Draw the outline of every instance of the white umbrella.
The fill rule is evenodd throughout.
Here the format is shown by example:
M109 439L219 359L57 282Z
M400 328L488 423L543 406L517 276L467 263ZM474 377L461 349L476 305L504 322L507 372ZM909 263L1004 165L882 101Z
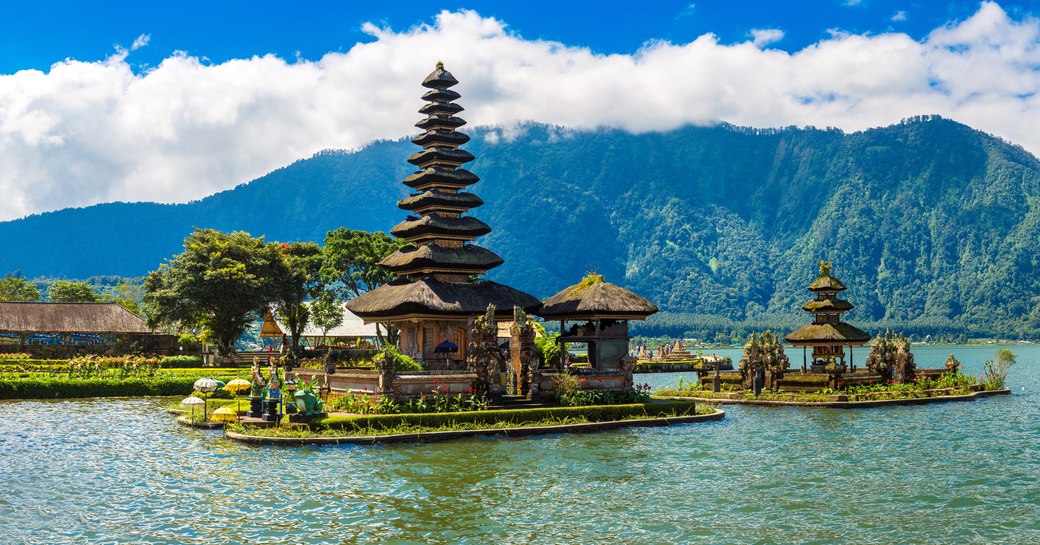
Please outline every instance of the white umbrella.
M195 407L201 404L205 406L206 402L204 399L198 397L193 395L186 398L181 401L181 404L189 406L191 409L191 420L194 421L194 415ZM204 410L204 416L205 414L205 408Z
M219 386L216 380L209 378L201 378L194 383L194 390L204 393L209 393L215 391Z

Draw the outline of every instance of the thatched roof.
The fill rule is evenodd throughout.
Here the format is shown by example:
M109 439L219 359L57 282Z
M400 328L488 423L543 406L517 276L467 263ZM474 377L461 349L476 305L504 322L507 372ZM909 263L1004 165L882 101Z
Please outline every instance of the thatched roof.
M471 138L464 133L456 131L436 130L432 130L424 132L417 136L412 138L413 143L426 148L433 146L458 146L467 143Z
M423 114L428 115L453 115L465 110L461 105L444 101L435 101L423 105L418 111Z
M85 333L118 334L142 334L150 332L144 321L139 317L115 303L52 303L0 302L0 331L10 333Z
M409 187L420 190L427 188L436 186L441 187L464 188L479 181L479 177L467 170L459 168L454 170L440 167L433 166L416 172L410 175L403 180L404 184Z
M438 165L442 166L453 165L460 165L474 160L475 156L465 150L440 146L427 148L415 153L407 159L408 162L421 168L428 166Z
M850 324L842 322L822 324L809 324L784 337L785 341L796 346L812 346L816 344L831 344L835 343L850 344L862 344L868 342L872 336Z
M436 89L445 89L458 83L457 79L449 72L444 69L443 63L438 62L435 69L426 77L422 83L424 87Z
M491 251L475 245L466 245L461 248L446 248L430 243L417 246L406 246L383 259L379 264L385 268L397 273L405 273L432 268L451 271L482 273L503 263L503 259Z
M421 98L426 101L435 102L433 101L446 102L456 100L462 96L458 92L448 89L433 89L423 94Z
M398 207L410 211L434 209L465 211L483 205L483 200L473 193L465 192L454 192L435 189L430 189L418 194L407 197L398 202Z
M589 275L585 280L567 288L546 300L537 314L543 318L556 319L643 319L659 310L652 302L626 289L605 281L598 275Z
M465 216L456 218L426 215L418 218L411 217L391 228L391 234L399 238L412 241L430 238L442 238L471 240L477 237L490 233L491 229L486 223L472 216Z
M843 291L847 289L845 285L838 279L827 275L821 275L814 280L808 287L808 290L813 291Z
M369 322L393 318L402 319L415 316L434 317L458 317L479 315L485 312L489 304L495 304L498 314L512 316L513 306L519 306L528 312L536 311L540 304L537 298L513 288L487 280L479 280L464 282L442 282L432 278L424 278L413 282L399 281L383 285L348 302L346 308Z
M850 302L840 299L834 299L832 300L812 300L803 305L802 309L808 312L821 313L839 313L849 311L855 307Z
M421 129L426 130L439 128L448 129L454 129L465 125L467 122L461 118L453 116L435 115L430 115L416 123L415 126Z

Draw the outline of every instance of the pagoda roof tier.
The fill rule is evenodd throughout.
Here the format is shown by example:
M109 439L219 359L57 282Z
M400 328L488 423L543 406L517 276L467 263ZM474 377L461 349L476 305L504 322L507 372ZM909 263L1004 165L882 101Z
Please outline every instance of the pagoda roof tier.
M808 290L815 292L824 291L843 291L847 289L845 285L838 279L827 275L822 275L817 278L808 286Z
M826 299L824 300L812 300L803 305L802 309L808 312L817 313L841 313L846 312L855 308L850 302L840 299Z
M535 314L547 319L574 320L609 319L637 319L641 320L659 311L658 307L648 300L624 288L605 281L598 275L590 275L581 282L564 289L544 302L542 309Z
M404 179L403 184L417 190L424 190L430 188L448 188L461 189L480 181L479 177L465 169L450 169L434 166L414 173Z
M456 147L464 144L470 140L469 136L462 132L441 130L429 130L411 139L412 142L425 148L436 146L441 146Z
M421 99L425 101L434 102L450 102L458 99L462 96L458 92L448 89L433 89L422 95Z
M424 105L417 111L420 113L426 115L444 115L449 116L454 115L464 110L464 109L461 105L449 102L436 101Z
M458 84L457 80L451 73L444 69L443 63L438 62L434 71L427 76L422 83L423 87L435 89L445 89Z
M871 340L871 335L849 324L842 322L837 323L815 324L807 325L784 337L785 341L795 346L815 346L828 344L855 345L864 344Z
M481 274L502 264L504 260L493 252L475 245L466 245L461 248L445 248L432 243L415 246L406 246L383 259L379 264L385 268L400 275L425 274L438 272L468 274Z
M458 117L453 116L431 115L416 123L415 126L421 129L426 130L438 128L442 128L451 130L465 125L466 121Z
M454 192L435 189L430 189L418 194L409 196L397 203L399 208L420 213L427 210L441 210L457 212L463 212L483 205L483 200L473 193L463 192Z
M479 219L470 216L460 217L445 217L428 215L417 218L411 217L391 228L391 235L413 242L438 239L465 240L470 240L491 232L491 228Z
M487 280L475 280L463 282L441 282L431 277L412 281L401 280L382 285L346 303L348 309L368 322L393 320L402 321L416 318L469 317L483 314L490 303L496 306L496 315L512 317L514 306L519 306L527 312L536 312L541 303L533 296L510 287Z
M415 153L407 159L408 162L421 168L437 165L446 166L457 166L472 161L476 158L469 152L464 150L447 147L442 147L438 146L425 149Z

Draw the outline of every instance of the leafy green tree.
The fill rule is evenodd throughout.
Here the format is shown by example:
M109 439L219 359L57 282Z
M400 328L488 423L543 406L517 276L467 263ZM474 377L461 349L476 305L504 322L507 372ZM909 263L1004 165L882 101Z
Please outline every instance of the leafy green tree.
M96 302L100 299L98 295L87 282L64 280L59 280L50 285L48 292L48 300L54 302Z
M137 315L141 315L141 304L144 294L144 286L140 283L132 283L128 280L124 280L113 288L113 293L106 293L101 296L101 300L107 302L115 302L127 310Z
M381 285L395 280L397 276L377 265L381 260L404 246L405 242L381 232L370 232L340 228L326 234L324 251L324 260L321 270L321 276L328 289L332 290L341 301L349 300ZM397 333L396 329L384 323L381 328L377 328L377 334L382 342L382 329L386 329L389 340L393 342Z
M0 301L11 302L32 302L39 301L41 296L37 286L22 277L11 276L0 279Z
M311 320L322 331L322 344L327 346L327 332L341 325L344 319L343 310L336 298L334 293L330 291L324 290L313 300L310 306Z
M299 242L288 244L273 244L278 251L279 260L276 275L273 279L274 295L273 305L279 317L287 327L291 342L289 356L291 362L295 364L298 358L300 338L310 318L310 310L304 301L318 293L322 260L322 250L317 244L306 242Z
M267 305L276 298L275 280L282 274L283 261L277 246L243 232L225 233L210 229L196 229L184 242L184 251L145 278L144 308L150 326L204 327L206 336L216 344L221 355L226 356L233 353L236 341Z

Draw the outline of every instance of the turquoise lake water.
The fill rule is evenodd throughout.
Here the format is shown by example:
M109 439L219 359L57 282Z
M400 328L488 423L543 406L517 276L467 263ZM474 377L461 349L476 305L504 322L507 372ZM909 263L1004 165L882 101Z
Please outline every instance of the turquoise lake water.
M727 419L714 423L520 439L473 439L439 444L289 448L251 447L223 440L219 432L184 429L161 411L164 399L0 402L0 468L4 491L0 498L0 531L5 543L159 544L278 543L656 544L661 543L989 543L1040 544L1040 346L1012 346L1020 357L1008 380L1014 394L973 402L844 411L795 408L726 407ZM919 366L939 366L952 351L976 375L996 347L914 347ZM636 377L657 387L675 385L677 374L649 374Z

